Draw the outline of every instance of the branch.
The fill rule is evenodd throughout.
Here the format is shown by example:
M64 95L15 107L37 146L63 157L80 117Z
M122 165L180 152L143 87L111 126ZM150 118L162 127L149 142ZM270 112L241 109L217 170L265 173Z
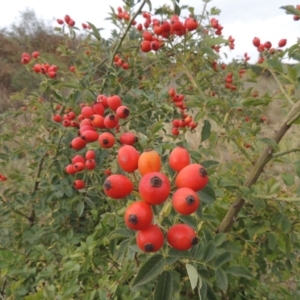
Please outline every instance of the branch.
M281 152L280 152L273 154L273 158L277 158L285 155L291 153L300 151L300 148L294 148L289 150Z
M121 36L117 45L112 53L109 64L109 68L113 66L114 62L114 58L117 53L119 50L130 28L132 24L135 19L140 13L144 6L148 1L149 0L143 0L143 1L133 16L130 20L122 36ZM100 93L102 93L107 80L105 77L101 88L100 91Z
M297 202L299 201L300 203L300 197L277 197L277 195L271 195L267 196L261 195L257 195L254 197L266 200L273 200L280 201L293 202Z
M274 148L271 146L267 146L258 159L255 163L251 170L249 175L244 184L244 186L250 188L254 184L255 184L267 163L273 158L273 154ZM238 196L235 201L235 202L231 204L227 213L217 230L217 232L227 232L231 227L235 221L239 212L242 208L245 202L245 200L240 196ZM279 129L274 135L273 140L278 144L282 138L286 133L291 126L293 122L291 121L295 121L300 112L300 100L293 105L293 106L282 124Z
M39 180L43 166L45 159L46 155L47 157L47 151L42 157L39 162L37 171L33 188L32 193L33 194L38 190L39 182L40 182ZM35 221L35 209L34 211L33 206L32 204L28 218L30 226L33 226Z
M276 75L273 70L269 69L269 70L273 77L280 89L282 93L283 93L285 97L288 101L290 105L293 105L294 103L287 93L285 91L283 87L279 81Z
M10 205L9 201L5 198L3 194L1 192L0 197L1 195L1 201L8 206L9 206L10 209L15 213L25 218L29 221L29 217L28 217L24 214L18 210L17 210Z

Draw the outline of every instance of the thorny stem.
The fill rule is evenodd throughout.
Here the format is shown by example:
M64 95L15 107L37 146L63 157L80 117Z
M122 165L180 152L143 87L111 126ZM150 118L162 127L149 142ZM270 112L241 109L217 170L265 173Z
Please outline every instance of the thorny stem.
M286 151L280 152L273 154L273 158L277 158L285 155L291 153L300 151L300 150L299 146L298 148L294 148Z
M1 201L6 205L15 213L25 218L29 221L29 217L28 217L24 214L18 210L17 210L10 205L8 200L6 199L2 193L0 194L1 198Z
M110 59L108 68L110 68L113 66L114 62L114 58L117 53L119 50L130 28L132 24L135 19L140 13L144 6L147 2L147 0L143 0L143 1L135 13L130 20L123 34L120 38L118 43L115 48L112 54ZM107 79L105 77L102 86L100 90L100 93L102 93L106 83Z
M294 105L294 103L287 93L286 92L281 84L278 79L276 75L273 70L269 69L269 70L273 77L279 87L281 91L284 95L285 97L288 101L290 105Z
M38 189L38 188L40 180L39 180L42 170L45 159L47 155L47 151L42 157L39 162L38 167L36 174L33 188L32 193L33 195ZM35 210L33 209L33 205L32 203L29 215L27 218L29 222L30 226L33 226L35 221Z
M248 177L245 181L244 186L250 188L256 182L263 171L266 165L273 157L274 148L271 146L267 146L255 163L252 168ZM226 215L217 229L216 232L227 232L235 222L239 212L245 204L245 200L239 195L231 205ZM300 100L293 105L293 106L285 119L277 132L273 135L273 140L278 144L283 137L296 119L300 112Z
M266 200L274 200L278 201L293 202L300 202L300 197L278 197L275 195L271 195L267 196L263 195L257 195L254 197Z

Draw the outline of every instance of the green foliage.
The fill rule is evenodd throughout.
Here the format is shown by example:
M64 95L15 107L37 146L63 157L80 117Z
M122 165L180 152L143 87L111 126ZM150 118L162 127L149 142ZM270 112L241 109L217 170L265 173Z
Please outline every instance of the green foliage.
M55 79L32 75L32 61L24 69L11 72L15 83L28 80L32 92L28 94L22 90L12 95L11 99L20 101L27 110L11 109L0 114L0 171L8 179L0 182L1 215L0 280L1 296L6 299L119 299L123 300L154 299L176 300L193 299L296 299L299 294L299 175L299 148L287 149L266 130L267 125L261 119L265 107L280 99L284 108L290 111L281 129L292 127L300 115L292 110L300 104L296 93L299 89L299 67L282 64L283 56L300 57L299 44L270 58L268 52L262 65L252 69L243 61L234 61L223 70L221 58L211 46L220 45L227 48L227 41L221 36L216 36L210 25L209 18L220 12L215 8L200 15L188 7L195 17L203 22L198 29L183 36L165 39L165 45L156 52L139 53L141 34L127 21L118 19L113 8L109 18L118 28L107 41L102 38L98 26L88 23L92 29L79 39L77 48L69 47L80 33L77 27L64 26L59 29L59 59L39 50L42 59L57 59L58 75ZM148 148L154 148L162 157L162 172L170 178L173 194L175 174L168 164L169 154L175 146L182 145L188 149L192 162L203 164L209 175L209 184L198 193L202 203L196 212L189 216L177 214L170 204L170 199L163 205L153 206L155 220L164 233L175 223L185 223L196 231L199 243L186 252L173 249L166 242L157 253L144 253L136 246L135 231L125 228L124 213L128 204L140 198L138 191L139 174L122 172L116 160L120 135L130 130L139 137L135 147L141 152ZM81 112L81 105L93 105L99 95L119 95L130 110L130 116L120 121L120 129L100 130L112 132L117 141L111 149L100 148L96 140L77 152L68 145L78 133L78 127L65 126L52 120L54 114L65 115L71 110L78 116ZM103 189L107 169L128 176L136 186L134 190L126 199L114 200L106 196ZM275 94L265 93L258 97L251 88L245 88L245 83L255 81L263 68L278 81L279 88ZM70 175L65 172L65 168L76 154L85 155L87 149L95 150L97 168ZM198 124L197 128L181 127L179 136L171 134L171 124L174 119L182 120L188 116ZM176 88L176 93L185 95L184 116L168 95L168 87ZM232 72L235 88L226 88L223 79ZM116 54L131 66L125 70L114 63ZM134 1L124 1L131 16L145 9L134 10ZM83 179L85 188L77 191L73 186L74 179ZM158 12L163 16L173 13L165 6ZM260 153L267 153L270 163L266 166ZM180 12L179 1L172 1L175 11ZM222 229L225 221L234 222L232 227ZM74 72L69 71L69 62L76 67ZM228 212L236 209L238 214L228 216ZM254 181L249 179L252 174L258 174ZM291 140L294 133L285 132ZM143 1L139 5L148 3L151 8L151 1ZM217 69L212 66L216 59Z

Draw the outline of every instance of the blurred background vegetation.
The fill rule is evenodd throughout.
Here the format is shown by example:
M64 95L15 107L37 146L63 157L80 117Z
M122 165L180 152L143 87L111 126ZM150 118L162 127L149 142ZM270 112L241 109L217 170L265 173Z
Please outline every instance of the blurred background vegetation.
M21 12L17 21L6 28L0 28L0 113L6 110L10 107L18 107L20 103L10 102L9 98L12 93L24 91L26 96L32 92L36 91L40 82L40 76L32 72L28 72L21 63L21 55L24 51L30 54L34 51L39 51L48 62L60 66L69 66L71 63L68 58L60 55L57 51L59 45L66 44L66 40L63 35L56 33L48 22L38 18L33 10L28 10ZM69 44L70 49L75 51L82 37L78 36L73 40Z

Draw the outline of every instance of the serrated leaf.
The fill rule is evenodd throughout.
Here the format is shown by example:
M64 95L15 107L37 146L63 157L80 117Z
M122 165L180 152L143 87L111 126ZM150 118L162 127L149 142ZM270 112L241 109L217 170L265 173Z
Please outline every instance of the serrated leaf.
M84 202L80 202L79 204L78 202L77 209L77 213L79 217L82 215L84 210L85 206Z
M110 240L123 238L127 238L132 237L132 235L130 231L124 228L118 228L116 229L110 233L108 237Z
M247 98L241 100L241 104L246 107L250 107L262 105L265 104L261 101L262 100L257 98L251 97Z
M226 273L230 274L237 277L244 277L248 279L251 279L253 276L249 270L243 266L237 265L231 265L226 271Z
M194 266L190 264L186 264L186 267L189 278L191 285L192 289L193 289L197 286L198 280L198 273Z
M210 166L214 166L219 164L219 162L214 160L209 160L201 162L201 165L206 168L209 168Z
M218 286L221 290L226 291L228 286L228 279L226 274L223 269L218 269L215 271L216 281L216 282Z
M194 122L196 123L200 122L198 121L201 120L205 115L206 114L205 111L199 111L196 115L194 119Z
M266 61L268 66L275 70L276 71L280 73L283 73L284 72L283 69L281 62L277 61L279 60L273 59L267 59Z
M198 294L199 300L203 300L207 299L207 283L201 279L200 275L199 274L198 289Z
M281 179L282 178L285 185L290 186L294 184L294 182L295 184L294 177L292 174L288 173L282 173L281 175Z
M211 38L213 37L206 37L202 40L201 44L203 43L204 45L212 47L210 46L213 46L223 44L227 42L228 41L221 37Z
M202 202L209 204L213 203L216 199L216 196L212 188L211 188L207 186L204 189L198 192L197 192Z
M206 140L210 137L211 131L211 125L209 121L208 120L204 120L204 124L202 128L201 135L201 142L205 141Z
M208 283L207 285L207 299L210 300L218 300L218 299L214 292L212 288Z
M225 252L216 257L215 261L215 265L217 268L230 261L233 259L233 255L229 252Z
M89 205L91 208L95 208L96 206L94 202L95 201L92 201L89 197L85 197L85 201L87 205Z
M215 235L213 242L214 240L215 245L218 247L222 245L224 241L225 242L227 238L227 235L224 233L218 233L220 234L216 234L216 237Z
M162 300L162 299L166 300L170 300L172 299L173 289L173 278L172 274L168 271L164 271L158 278L154 294L154 300Z
M296 69L295 68L288 65L286 65L288 77L293 84L297 79L298 77L298 73Z
M165 265L165 258L160 254L156 254L148 259L146 263L141 267L137 275L132 284L132 288L142 285L150 281L159 275L162 271Z
M203 258L205 262L207 262L211 261L211 259L215 256L216 252L216 247L213 241L210 241L207 245L204 251L204 255Z
M261 142L262 142L267 145L272 147L274 150L278 150L278 145L275 141L275 140L268 138L262 138L258 140Z
M185 258L190 258L191 256L190 251L180 251L173 248L171 248L168 254L170 257Z
M92 29L92 33L96 38L96 39L100 41L101 39L100 32L99 34L99 29L96 28L95 25L89 22L87 22L91 28Z
M268 244L269 249L273 251L275 249L276 245L276 236L272 233L267 233L266 236L267 236Z
M158 131L164 127L164 121L162 120L160 121L159 121L154 124L153 125L151 128L151 132L153 135L158 132Z
M280 9L284 9L286 11L286 15L287 14L297 15L300 16L300 11L295 8L295 6L289 5L285 6L280 7Z

